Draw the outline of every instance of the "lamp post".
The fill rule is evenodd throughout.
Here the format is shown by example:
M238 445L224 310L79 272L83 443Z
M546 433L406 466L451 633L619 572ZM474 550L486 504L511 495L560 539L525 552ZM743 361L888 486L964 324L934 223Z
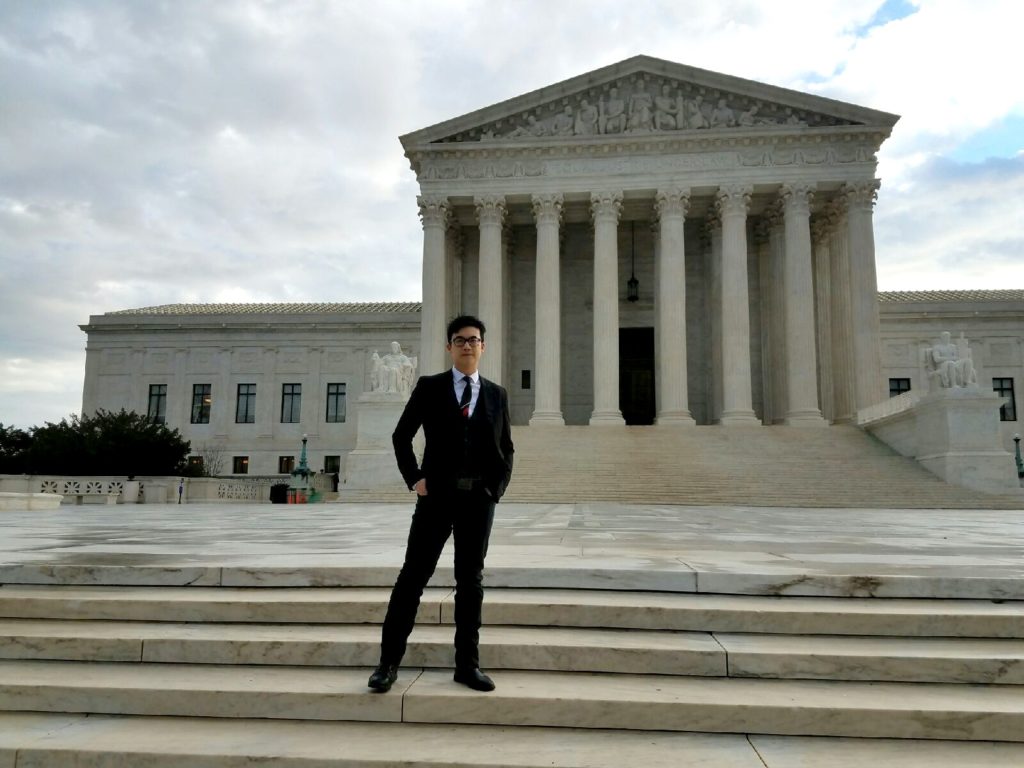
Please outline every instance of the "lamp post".
M1019 433L1013 435L1013 439L1015 444L1015 460L1018 478L1024 478L1024 460L1022 460L1021 449L1020 445L1021 437Z

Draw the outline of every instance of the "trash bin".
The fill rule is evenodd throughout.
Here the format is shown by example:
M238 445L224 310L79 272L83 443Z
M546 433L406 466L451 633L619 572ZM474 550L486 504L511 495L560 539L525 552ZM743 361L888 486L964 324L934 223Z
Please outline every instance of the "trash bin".
M135 504L139 502L140 490L140 482L133 480L127 480L124 484L122 492L122 503L129 504Z

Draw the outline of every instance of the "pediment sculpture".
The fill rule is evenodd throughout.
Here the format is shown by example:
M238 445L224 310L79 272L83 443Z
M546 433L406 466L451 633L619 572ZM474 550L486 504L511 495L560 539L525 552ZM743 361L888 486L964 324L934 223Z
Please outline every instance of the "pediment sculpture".
M683 131L784 125L807 126L850 125L851 121L737 94L727 93L683 81L662 77L636 75L542 104L440 140L446 142L505 140L511 139L532 140L543 138L617 136Z
M371 392L397 395L407 399L410 395L416 378L416 371L419 360L415 357L409 357L403 353L399 342L393 341L390 346L392 351L381 357L375 349L371 357Z
M929 391L933 393L944 389L965 388L978 388L978 381L969 344L962 333L954 343L949 332L943 332L935 345L924 350L924 365L926 377L929 383Z

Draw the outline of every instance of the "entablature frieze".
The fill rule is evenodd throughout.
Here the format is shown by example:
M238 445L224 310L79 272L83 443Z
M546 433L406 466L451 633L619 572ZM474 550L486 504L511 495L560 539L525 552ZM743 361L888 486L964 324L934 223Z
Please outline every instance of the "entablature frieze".
M748 179L757 184L835 179L860 182L873 179L877 165L874 147L864 144L751 148L636 155L535 157L531 155L479 156L465 153L432 155L423 158L418 178L424 195L447 194L453 196L493 193L510 195L579 190L584 191L611 186L630 188L647 188L682 178L691 187Z

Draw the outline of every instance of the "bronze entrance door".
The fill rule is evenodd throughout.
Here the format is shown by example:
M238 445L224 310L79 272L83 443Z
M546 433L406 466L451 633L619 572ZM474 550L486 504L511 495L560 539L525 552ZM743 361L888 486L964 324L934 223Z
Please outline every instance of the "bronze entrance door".
M627 425L650 425L654 423L656 411L655 392L654 329L649 327L642 328L620 328L619 349L619 377L620 409Z

